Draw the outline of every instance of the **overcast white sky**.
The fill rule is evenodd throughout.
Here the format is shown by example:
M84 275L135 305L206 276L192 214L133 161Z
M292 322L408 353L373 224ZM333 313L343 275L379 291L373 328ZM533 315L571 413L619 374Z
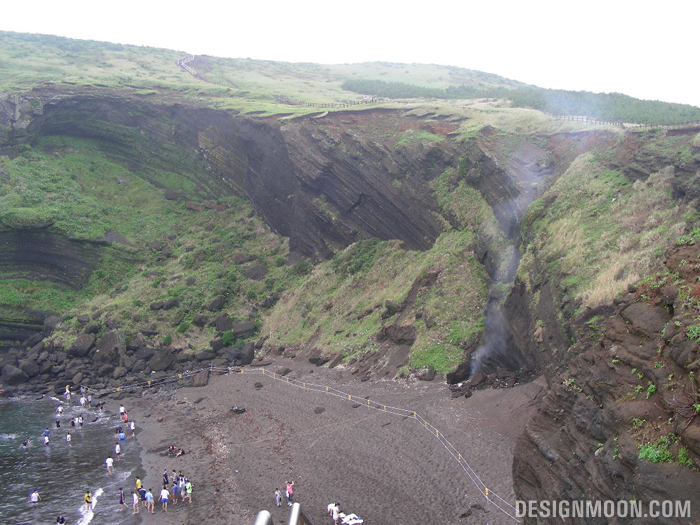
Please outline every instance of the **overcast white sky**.
M493 73L543 87L602 92L619 92L640 98L700 105L697 28L700 17L700 0L631 1L625 0L527 0L437 0L415 3L404 0L354 0L350 2L306 0L280 2L276 0L215 1L203 0L182 4L174 1L151 0L108 2L97 0L34 0L29 3L13 2L2 5L0 30L59 35L69 37L166 48L223 57L242 57L293 62L340 63L379 61L451 65Z

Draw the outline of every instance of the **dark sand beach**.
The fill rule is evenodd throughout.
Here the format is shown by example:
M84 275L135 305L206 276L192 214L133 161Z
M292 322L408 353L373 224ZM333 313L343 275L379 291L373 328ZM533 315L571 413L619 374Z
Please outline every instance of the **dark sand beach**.
M261 375L257 367L247 367L243 374L212 375L207 387L166 387L135 393L123 401L138 428L137 436L142 452L144 486L160 490L163 469L181 471L194 482L193 503L171 506L168 513L141 514L134 523L173 524L197 524L202 521L235 525L252 524L259 509L271 510L275 524L287 522L288 507L275 508L274 491L288 480L295 481L295 497L314 524L332 523L326 512L326 504L339 501L342 511L357 513L369 525L404 523L444 525L471 523L507 524L516 522L487 501L480 489L440 441L416 419L394 415L321 392L301 388ZM416 412L436 428L458 450L490 491L513 505L512 456L515 441L535 407L535 399L542 388L541 380L513 388L478 391L470 398L453 399L444 382L360 380L340 367L330 369L279 358L264 368L271 371L291 370L286 377L335 388L359 397ZM174 459L164 454L171 443L187 452ZM245 413L239 415L229 410L234 406L246 407Z

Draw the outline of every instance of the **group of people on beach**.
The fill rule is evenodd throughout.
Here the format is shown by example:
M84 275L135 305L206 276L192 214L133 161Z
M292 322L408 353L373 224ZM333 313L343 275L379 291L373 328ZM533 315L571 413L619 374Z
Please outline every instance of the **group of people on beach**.
M178 472L174 470L169 474L167 468L163 473L162 480L163 478L162 488L157 498L160 503L163 512L167 512L170 500L174 506L179 502L184 504L186 499L188 503L192 503L192 496L193 488L191 480L183 475L182 471ZM140 514L140 506L145 508L147 513L154 514L155 510L156 498L154 494L153 488L145 489L140 478L136 476L135 490L131 492L132 502L132 514ZM122 510L123 498L123 493L120 502L120 510Z

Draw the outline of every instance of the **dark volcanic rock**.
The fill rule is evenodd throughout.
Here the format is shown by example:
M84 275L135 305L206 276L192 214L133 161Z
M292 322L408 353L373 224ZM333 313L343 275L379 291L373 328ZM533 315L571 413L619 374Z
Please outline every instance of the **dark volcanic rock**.
M87 334L91 334L95 335L99 332L101 328L101 324L97 323L90 323L92 324L88 324L85 328L85 333Z
M224 314L217 317L213 322L218 332L224 332L228 330L231 330L233 326L233 322L231 318Z
M267 275L268 271L266 266L261 263L257 262L241 270L244 276L249 279L256 280L261 280Z
M174 360L174 356L172 352L169 348L164 348L159 350L148 362L148 365L152 371L156 371L157 372L166 370L172 364Z
M176 299L170 299L166 301L165 301L162 307L164 311L165 310L170 310L179 306L180 302Z
M148 361L156 354L155 349L145 346L140 348L134 352L134 357L137 359Z
M228 349L226 355L230 361L234 364L238 366L244 366L249 364L253 362L255 355L255 348L253 343L247 343L243 348L239 349L232 348Z
M308 361L313 364L317 366L321 366L325 364L330 361L330 357L322 354L321 350L317 348L314 348L309 356Z
M61 317L56 315L52 315L45 318L43 325L43 333L46 337L51 334L61 322Z
M95 363L99 364L110 363L114 365L118 364L120 358L126 351L124 333L118 330L114 330L105 333L97 344L95 345L92 356Z
M202 314L198 314L194 316L193 322L196 326L203 327L208 323L208 317Z
M8 364L3 367L2 374L3 381L9 385L16 385L21 384L27 381L30 377L24 371L17 367Z
M193 385L191 386L198 387L203 387L207 385L209 381L209 374L210 376L209 370L204 370L199 372L194 376L193 381Z
M195 354L195 359L199 362L206 361L214 359L217 355L215 351L212 349L204 349L199 352Z
M256 331L256 325L255 321L244 321L246 322L236 323L232 329L233 335L237 338L242 338L246 337L250 335Z
M95 339L94 335L90 334L80 334L67 350L67 355L74 357L82 357L86 356L88 352L92 347L94 343Z
M35 360L29 359L19 360L19 368L24 372L31 378L37 376L41 370Z
M226 302L225 298L220 297L215 299L206 307L210 311L215 311L219 310L224 306Z

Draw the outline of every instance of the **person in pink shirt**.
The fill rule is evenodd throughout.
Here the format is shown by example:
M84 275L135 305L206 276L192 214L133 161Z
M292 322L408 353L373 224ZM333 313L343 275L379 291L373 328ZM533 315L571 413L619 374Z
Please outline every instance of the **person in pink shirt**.
M288 502L287 501L288 506L292 506L293 502L293 491L294 481L287 481L286 484L286 494Z

